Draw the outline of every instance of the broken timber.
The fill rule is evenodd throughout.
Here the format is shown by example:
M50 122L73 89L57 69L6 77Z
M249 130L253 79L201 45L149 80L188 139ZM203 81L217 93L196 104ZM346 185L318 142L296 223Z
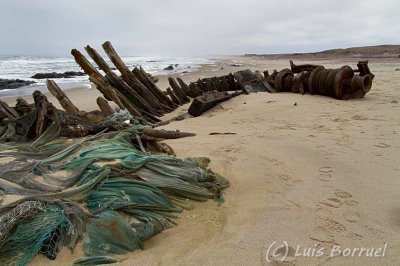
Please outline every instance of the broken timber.
M228 100L237 95L241 93L241 92L237 93L239 92L232 93L226 92L212 91L214 92L209 92L195 98L189 108L188 111L189 114L196 117L220 103L224 101Z
M48 89L51 93L59 102L62 107L66 112L70 114L77 113L79 112L79 110L71 101L67 96L53 80L48 80L46 81L47 87Z

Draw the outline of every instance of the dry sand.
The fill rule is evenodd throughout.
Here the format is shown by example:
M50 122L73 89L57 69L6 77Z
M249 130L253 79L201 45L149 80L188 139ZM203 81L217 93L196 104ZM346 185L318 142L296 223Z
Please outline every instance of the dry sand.
M196 204L196 209L182 212L177 226L165 231L145 242L145 249L128 254L121 265L268 265L265 256L267 248L275 241L282 244L285 240L291 248L290 256L299 244L301 253L306 248L323 250L324 255L318 258L296 257L287 257L285 265L400 265L400 259L400 188L400 72L394 70L400 67L400 61L370 61L370 68L376 76L372 89L364 99L341 101L326 97L285 93L276 94L260 93L240 96L223 103L199 117L172 123L163 128L197 133L195 137L168 141L179 157L196 156L209 156L212 162L211 167L228 178L232 186L224 192L226 202L219 207L214 201ZM245 68L264 70L280 69L289 66L287 59L268 61L261 58L221 58L217 64L202 67L199 71L181 76L186 81L193 81L200 77L219 75ZM387 243L385 256L377 258L329 256L333 245L339 245L343 248L381 248ZM96 108L95 99L98 94L95 89L75 89L66 92L81 109L90 110ZM69 265L83 253L78 249L72 256L65 248L55 261L49 261L39 254L33 261L31 265ZM320 61L327 67L337 67L346 63L357 64L355 60ZM165 118L185 112L190 105L186 105ZM235 132L235 135L208 135L212 132ZM166 88L165 76L160 82L160 88ZM231 67L231 63L242 64L242 67ZM279 265L276 258L271 265Z

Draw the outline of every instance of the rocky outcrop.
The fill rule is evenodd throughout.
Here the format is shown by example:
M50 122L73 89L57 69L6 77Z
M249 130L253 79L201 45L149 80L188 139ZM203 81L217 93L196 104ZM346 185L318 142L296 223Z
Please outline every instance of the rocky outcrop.
M64 78L72 78L78 76L84 76L85 74L85 73L77 71L78 72L72 71L67 71L63 73L52 72L50 73L38 73L32 76L31 78L38 79L47 79Z
M13 89L21 87L30 85L36 82L32 81L29 81L17 79L0 79L0 90L7 89Z

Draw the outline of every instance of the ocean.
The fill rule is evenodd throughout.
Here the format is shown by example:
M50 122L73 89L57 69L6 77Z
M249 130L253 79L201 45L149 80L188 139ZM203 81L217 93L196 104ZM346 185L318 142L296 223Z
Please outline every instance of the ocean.
M45 85L46 79L39 80L30 78L37 73L45 73L52 72L63 73L67 71L82 71L73 58L59 58L26 56L0 56L0 79L14 79L31 80L38 83L14 89L10 89L0 90L0 97L17 96L29 95L35 90L39 90L43 92L48 92ZM193 71L203 64L211 64L214 62L210 59L197 57L162 57L152 56L148 57L144 56L128 56L121 57L130 70L137 66L142 66L148 72L155 75L164 75L174 73L181 73L185 71ZM79 77L54 79L55 82L64 90L81 85L91 86L87 76L77 76ZM171 71L167 71L163 70L170 65L177 65L175 69ZM110 66L114 66L108 58L104 57ZM94 62L90 60L94 65Z

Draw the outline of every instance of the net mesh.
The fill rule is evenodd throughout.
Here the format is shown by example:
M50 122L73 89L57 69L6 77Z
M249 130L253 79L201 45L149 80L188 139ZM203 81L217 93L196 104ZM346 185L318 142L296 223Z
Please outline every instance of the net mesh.
M70 234L73 232L72 225L65 215L62 209L58 206L36 201L28 201L18 205L1 217L2 224L6 224L4 231L8 236L0 247L0 265L25 265L39 252L44 254L50 259L55 259L59 242L63 234ZM10 231L10 223L14 229Z
M13 264L24 265L37 253L42 253L50 259L55 259L61 243L68 244L71 250L82 237L84 242L83 247L85 254L90 257L76 262L85 265L109 260L104 255L121 254L143 247L143 241L174 225L178 214L184 208L189 208L188 199L202 201L213 198L222 202L221 191L230 184L225 178L208 169L209 158L205 157L181 159L165 155L154 155L137 150L130 141L131 132L110 133L73 141L69 146L61 143L40 145L39 153L48 155L26 168L30 174L42 175L44 184L64 188L62 191L51 192L38 191L39 194L32 194L0 207L0 266ZM89 214L77 204L84 204L92 219L88 219ZM61 170L68 174L62 176L54 173ZM87 234L83 234L88 223ZM11 190L5 190L9 195Z

